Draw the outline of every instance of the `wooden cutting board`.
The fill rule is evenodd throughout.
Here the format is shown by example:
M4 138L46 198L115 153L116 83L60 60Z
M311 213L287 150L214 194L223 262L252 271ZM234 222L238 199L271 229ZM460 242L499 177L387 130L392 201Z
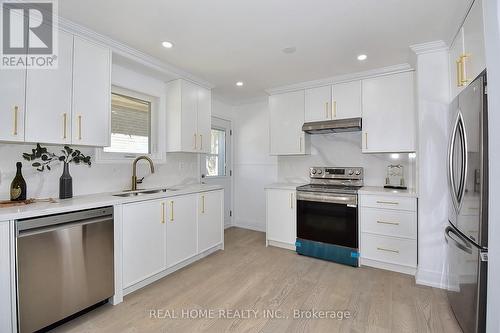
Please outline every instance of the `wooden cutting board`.
M10 201L8 200L4 201L0 201L0 208L5 208L18 206L22 206L40 202L56 203L57 201L56 200L52 198L42 199L37 199L31 198L26 200L20 201Z

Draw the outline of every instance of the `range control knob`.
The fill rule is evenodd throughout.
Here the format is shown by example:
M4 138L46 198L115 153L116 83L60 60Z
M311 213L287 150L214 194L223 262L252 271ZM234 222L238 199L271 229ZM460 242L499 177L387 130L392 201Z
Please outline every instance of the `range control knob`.
M317 170L316 172L316 169L312 169L311 172L313 175L316 174Z
M359 176L361 174L360 170L358 170L354 173Z
M351 168L348 172L348 175L353 175L354 173L354 172Z
M321 169L319 169L318 172L319 176L320 175L323 173Z

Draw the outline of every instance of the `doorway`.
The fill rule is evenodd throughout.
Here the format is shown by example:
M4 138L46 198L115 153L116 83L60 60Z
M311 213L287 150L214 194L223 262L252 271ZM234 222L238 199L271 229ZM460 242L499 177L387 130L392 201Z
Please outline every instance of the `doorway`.
M212 117L211 138L211 150L209 154L201 155L201 161L200 165L201 171L201 179L202 183L213 185L218 185L224 188L224 219L225 227L230 226L232 221L232 134L231 121L217 117Z

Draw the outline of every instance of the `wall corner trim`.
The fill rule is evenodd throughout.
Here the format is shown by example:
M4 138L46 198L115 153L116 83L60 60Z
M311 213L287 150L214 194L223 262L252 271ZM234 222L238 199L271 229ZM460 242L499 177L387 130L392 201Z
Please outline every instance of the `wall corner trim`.
M418 55L442 51L447 51L449 48L447 44L444 41L440 40L436 40L438 41L434 41L425 43L410 45L409 47L411 51Z

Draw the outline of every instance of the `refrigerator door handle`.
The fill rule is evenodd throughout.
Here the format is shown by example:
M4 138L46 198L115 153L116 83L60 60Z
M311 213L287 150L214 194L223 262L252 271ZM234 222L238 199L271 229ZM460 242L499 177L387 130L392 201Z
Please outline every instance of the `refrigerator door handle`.
M458 210L458 202L456 192L456 186L454 178L453 169L454 151L457 129L458 129L459 115L458 115L456 120L455 120L453 128L449 145L448 158L448 169L449 191L452 198L452 202L456 212Z
M452 242L456 247L465 252L469 254L472 254L472 249L470 245L469 244L460 242L450 235L450 233L457 237L462 241L463 241L462 237L455 232L453 230L450 226L447 226L445 230L445 239L447 243Z
M448 170L449 190L451 194L453 205L457 214L460 210L463 202L464 193L465 195L467 169L468 165L467 148L468 150L467 141L467 137L462 114L460 110L458 110L458 114L454 124L449 145L448 158ZM457 132L460 134L461 142L460 141L461 157L460 183L459 183L457 188L456 182L455 184L453 163L454 157L454 150L456 143Z
M459 203L458 207L460 211L462 205L465 193L466 187L467 176L468 162L468 152L467 133L465 123L461 111L459 111L459 128L461 132L462 142L462 166L461 183L459 189Z

